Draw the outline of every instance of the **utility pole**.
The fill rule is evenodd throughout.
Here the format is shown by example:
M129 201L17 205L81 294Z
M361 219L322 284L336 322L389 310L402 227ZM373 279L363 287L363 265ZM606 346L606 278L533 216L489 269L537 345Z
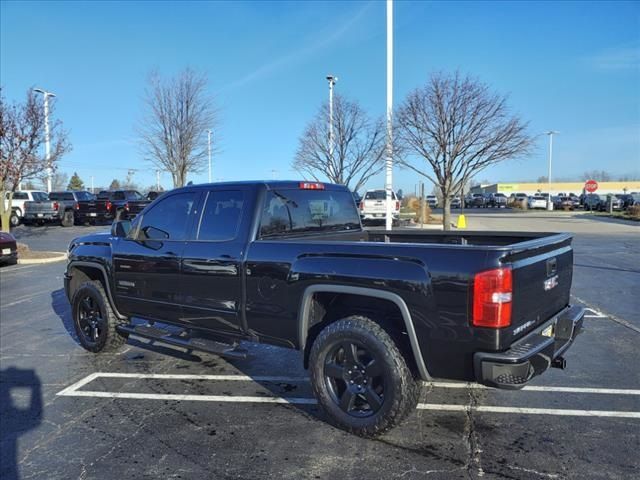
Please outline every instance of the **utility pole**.
M212 181L212 155L211 150L212 130L208 129L210 130L207 130L208 136L208 182L211 183Z
M156 191L159 192L160 190L160 170L158 169L156 169Z
M49 97L55 97L56 95L50 92L48 92L42 89L36 89L33 91L43 94L44 100L45 131L45 159L47 166L47 192L50 193L52 189L52 168L50 158L50 140L49 117L49 103L48 101Z
M560 132L551 130L544 133L549 136L549 148L548 171L548 189L547 206L547 210L553 210L553 205L551 201L551 174L552 162L553 140L553 135Z
M393 150L392 144L393 138L392 133L393 83L393 0L387 0L386 5L386 25L387 41L386 45L387 53L386 79L387 83L386 96L387 107L386 114L386 180L385 184L386 196L386 230L392 230L393 219L392 214L393 169Z
M94 177L95 176L91 175L91 192L92 194L95 193L94 190Z
M329 127L329 153L330 161L333 162L334 143L333 128L333 88L338 79L339 78L329 74L326 78L329 83L329 117L328 121Z

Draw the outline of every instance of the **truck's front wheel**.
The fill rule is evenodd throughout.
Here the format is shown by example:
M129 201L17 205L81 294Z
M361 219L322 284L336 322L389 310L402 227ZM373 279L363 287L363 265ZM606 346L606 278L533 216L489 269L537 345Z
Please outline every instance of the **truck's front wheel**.
M371 437L378 435L399 424L416 406L420 391L420 383L414 377L397 345L388 333L378 324L363 316L351 316L330 324L318 336L314 342L310 354L310 370L312 386L318 402L337 426L360 436Z
M112 352L117 351L127 339L116 331L116 326L120 321L112 309L102 284L98 281L88 281L81 284L75 292L72 299L72 311L75 330L81 345L87 350L95 353L102 352Z

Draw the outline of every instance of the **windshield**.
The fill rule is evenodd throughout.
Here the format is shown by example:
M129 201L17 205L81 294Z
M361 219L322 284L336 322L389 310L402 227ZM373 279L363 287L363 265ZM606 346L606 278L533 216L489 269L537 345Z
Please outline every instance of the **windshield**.
M299 233L313 231L331 231L360 229L360 217L350 192L346 191L295 190L274 190L267 193L261 218L260 237L265 237L290 233Z

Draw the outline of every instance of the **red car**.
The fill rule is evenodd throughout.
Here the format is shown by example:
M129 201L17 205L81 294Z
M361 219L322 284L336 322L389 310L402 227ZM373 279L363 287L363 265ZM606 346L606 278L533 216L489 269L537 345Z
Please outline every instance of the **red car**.
M0 264L16 264L18 259L17 246L16 239L9 233L4 232L0 232Z

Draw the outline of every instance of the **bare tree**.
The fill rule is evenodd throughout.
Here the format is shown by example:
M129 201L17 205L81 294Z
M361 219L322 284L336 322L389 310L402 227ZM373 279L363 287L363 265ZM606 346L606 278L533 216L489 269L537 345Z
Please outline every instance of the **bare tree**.
M383 161L385 132L384 125L381 120L372 120L357 102L349 100L337 94L334 98L333 113L333 124L334 142L333 157L330 153L329 122L329 103L323 104L314 118L307 126L305 131L299 141L299 146L292 167L299 172L309 175L317 181L327 179L333 183L342 184L357 191L373 176L379 173L385 165Z
M65 189L69 182L69 178L67 173L57 171L52 174L52 191L61 191ZM43 180L43 182L46 182L46 176Z
M591 171L586 171L582 176L582 180L595 180L604 182L611 181L611 175L604 170L593 170Z
M25 103L8 103L0 90L0 213L2 230L8 231L13 193L18 187L20 182L36 178L43 174L48 166L43 150L45 117L42 100L33 93L33 89L28 89ZM56 162L67 152L71 149L67 134L62 128L62 124L58 119L50 123L50 141L51 147L50 158L51 166L55 168ZM50 117L53 113L55 105L52 101L50 105ZM9 192L7 202L3 201Z
M407 156L400 159L402 164L433 182L441 192L444 208L443 229L450 230L450 196L455 193L474 175L490 166L508 159L528 154L533 146L533 139L527 132L527 125L516 116L509 113L505 97L492 92L488 86L469 76L464 77L456 74L434 74L426 85L411 92L400 107L395 116L397 126L396 135ZM418 158L421 163L415 164L408 158Z
M176 77L164 81L156 71L150 75L148 86L145 93L145 115L138 128L142 153L158 168L169 171L172 176L174 187L181 187L185 185L188 174L199 172L205 166L207 158L207 130L215 128L217 116L212 100L206 93L207 80L205 76L187 68Z

